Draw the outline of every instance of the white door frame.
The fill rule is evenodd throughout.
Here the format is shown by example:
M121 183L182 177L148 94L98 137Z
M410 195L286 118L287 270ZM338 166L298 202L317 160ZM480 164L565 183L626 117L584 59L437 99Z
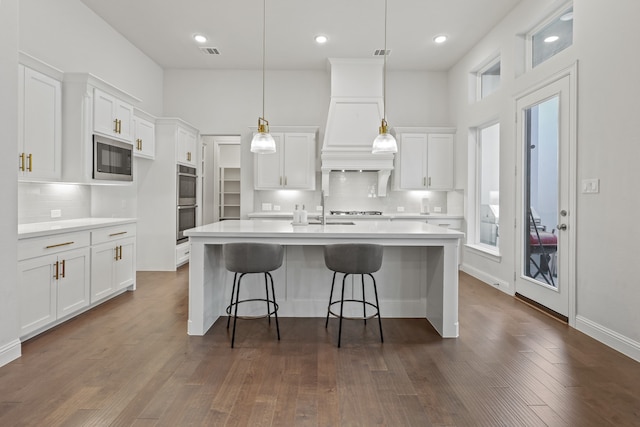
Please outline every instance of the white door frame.
M569 77L569 151L568 172L569 182L567 206L569 213L564 222L568 227L564 236L566 243L566 251L563 255L566 259L568 302L568 323L571 327L575 327L576 311L576 282L577 278L576 261L576 255L577 194L577 82L578 62L571 66L532 86L514 96L514 107L517 119L515 142L519 145L515 151L515 162L518 180L514 199L515 225L514 242L517 255L514 261L514 282L517 282L520 275L519 267L522 257L522 221L523 202L521 197L522 193L522 143L521 139L523 126L521 113L518 109L518 101L531 94L566 77ZM517 293L517 283L514 283L514 288Z

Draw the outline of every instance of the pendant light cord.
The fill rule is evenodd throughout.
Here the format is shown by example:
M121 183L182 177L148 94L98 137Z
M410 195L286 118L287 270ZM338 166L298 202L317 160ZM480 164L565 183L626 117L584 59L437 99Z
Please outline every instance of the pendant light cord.
M387 0L385 0L385 11L384 34L384 54L383 77L383 119L386 123L386 74L387 52Z
M265 81L266 53L265 55L266 47L266 0L263 0L263 43L262 73L262 118L264 121L265 113Z

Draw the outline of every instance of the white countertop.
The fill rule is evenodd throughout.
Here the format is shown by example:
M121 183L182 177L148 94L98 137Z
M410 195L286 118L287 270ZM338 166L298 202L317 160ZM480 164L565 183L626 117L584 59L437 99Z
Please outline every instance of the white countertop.
M356 219L364 219L368 220L375 219L428 219L463 219L463 215L436 213L425 214L415 213L384 213L381 215L371 215L367 216L359 215L326 215L327 219L338 219L343 218ZM249 213L247 217L252 218L265 219L270 218L293 219L293 212L273 211L262 212L257 212ZM317 212L308 212L308 218L317 218L322 214Z
M18 238L21 239L44 236L68 232L79 231L99 227L132 223L138 221L134 218L81 218L75 219L25 224L18 225Z
M415 222L401 221L397 222L387 221L367 221L357 222L352 225L319 225L313 224L302 226L295 226L286 221L276 220L235 220L212 223L185 231L185 235L191 237L252 237L269 238L273 237L300 238L326 237L355 238L374 238L387 239L391 238L414 239L460 239L465 235L461 232L421 222Z

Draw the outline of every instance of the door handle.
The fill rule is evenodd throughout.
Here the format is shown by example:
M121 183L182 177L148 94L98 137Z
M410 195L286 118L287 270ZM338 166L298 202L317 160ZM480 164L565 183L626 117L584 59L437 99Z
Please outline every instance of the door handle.
M567 228L568 228L566 224L560 224L556 226L558 230L567 230Z

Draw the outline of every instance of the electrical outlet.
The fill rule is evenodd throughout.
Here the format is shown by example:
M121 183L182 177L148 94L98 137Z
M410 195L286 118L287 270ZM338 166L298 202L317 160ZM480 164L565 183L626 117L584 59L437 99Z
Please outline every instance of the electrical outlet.
M54 209L50 211L51 217L52 218L57 218L61 217L61 210L59 209Z
M433 208L433 211L436 213L440 213L442 211L441 207L437 206Z
M397 208L397 212L404 212L404 207L402 206L398 206Z
M280 211L281 208L280 205L273 205L273 210L276 211Z
M316 207L316 211L318 212L322 212L322 207L323 206L319 205L317 206Z
M272 204L270 203L262 203L262 211L271 211L272 209Z

